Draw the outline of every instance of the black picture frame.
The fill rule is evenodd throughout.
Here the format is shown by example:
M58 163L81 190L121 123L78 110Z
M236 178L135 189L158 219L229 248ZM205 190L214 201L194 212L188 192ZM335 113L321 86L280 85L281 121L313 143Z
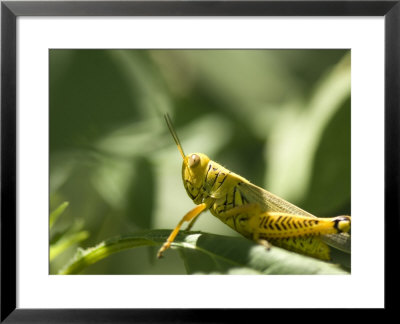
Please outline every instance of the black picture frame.
M235 321L241 311L261 312L264 310L239 310L217 309L210 313L203 310L136 309L16 309L16 214L17 210L16 191L16 140L17 136L16 119L16 43L17 39L16 20L18 16L383 16L385 20L385 248L385 308L391 308L395 301L390 299L390 290L397 275L392 267L388 266L389 256L398 254L395 244L389 244L389 240L399 236L399 164L400 148L399 143L400 105L400 0L389 1L297 1L113 1L2 1L1 6L1 322L12 323L76 323L99 322L105 323L150 322L218 322Z

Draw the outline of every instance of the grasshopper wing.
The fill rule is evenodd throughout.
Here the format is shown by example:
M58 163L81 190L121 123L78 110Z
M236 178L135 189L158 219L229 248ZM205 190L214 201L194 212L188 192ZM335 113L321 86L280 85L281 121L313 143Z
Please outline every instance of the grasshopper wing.
M290 203L279 197L269 192L264 189L253 184L249 182L240 183L239 188L241 194L245 201L249 203L255 203L260 206L262 210L267 211L282 212L290 214L312 217L316 217L315 216Z

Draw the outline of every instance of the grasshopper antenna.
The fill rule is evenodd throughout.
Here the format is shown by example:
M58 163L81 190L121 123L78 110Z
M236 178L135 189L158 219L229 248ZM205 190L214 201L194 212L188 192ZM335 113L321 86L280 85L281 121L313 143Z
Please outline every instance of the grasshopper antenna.
M183 158L185 158L185 155L182 148L181 144L173 126L173 125L169 116L168 113L165 113L164 116L165 119L168 127L172 136L173 136L175 142L179 150L182 157Z

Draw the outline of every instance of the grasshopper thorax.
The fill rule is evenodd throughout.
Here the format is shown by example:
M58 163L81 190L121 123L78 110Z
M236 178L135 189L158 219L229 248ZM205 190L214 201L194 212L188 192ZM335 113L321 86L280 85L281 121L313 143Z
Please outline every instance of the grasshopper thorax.
M204 154L200 153L192 153L185 156L183 161L182 168L182 179L186 190L189 196L194 200L200 196L199 194L201 191L210 160L210 158Z

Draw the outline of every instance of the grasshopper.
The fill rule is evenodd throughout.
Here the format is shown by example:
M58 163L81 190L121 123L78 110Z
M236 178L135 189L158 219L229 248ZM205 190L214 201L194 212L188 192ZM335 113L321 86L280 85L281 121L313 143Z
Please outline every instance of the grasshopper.
M182 177L184 186L188 195L197 206L188 212L181 220L171 233L167 240L160 249L157 256L161 258L164 251L170 247L184 222L190 222L186 230L190 230L200 214L207 210L224 223L245 237L268 247L272 244L292 251L324 260L330 260L330 249L329 245L349 253L351 238L349 232L351 225L351 216L340 216L328 218L319 218L307 212L262 188L255 185L239 175L234 173L212 160L203 153L192 153L186 156L168 115L166 113L165 118L168 127L183 159L182 168Z

